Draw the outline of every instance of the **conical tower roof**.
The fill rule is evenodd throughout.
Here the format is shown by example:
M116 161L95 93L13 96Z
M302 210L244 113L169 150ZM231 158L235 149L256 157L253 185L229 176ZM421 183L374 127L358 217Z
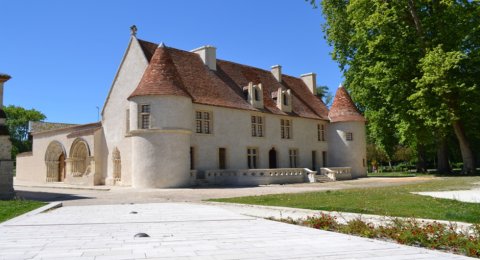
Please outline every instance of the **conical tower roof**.
M359 121L366 121L365 119L358 110L347 91L341 84L337 91L331 108L328 115L331 122Z
M147 67L139 84L129 97L129 99L136 96L163 95L169 95L191 97L186 91L182 81L177 71L174 63L168 51L168 48L162 43L155 51Z

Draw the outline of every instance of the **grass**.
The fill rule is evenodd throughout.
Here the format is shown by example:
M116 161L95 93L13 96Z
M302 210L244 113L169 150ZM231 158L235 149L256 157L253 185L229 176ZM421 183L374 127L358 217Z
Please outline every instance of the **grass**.
M468 203L413 194L410 192L423 191L454 190L467 189L471 188L475 182L480 182L480 177L439 177L426 182L392 187L370 188L359 188L342 190L303 193L291 194L284 194L218 199L214 199L211 201L290 207L317 210L349 212L402 217L424 218L433 219L455 221L460 221L472 223L480 223L480 204L476 203Z
M20 200L0 200L0 223L35 209L40 207L46 204L46 203L36 201Z
M416 173L404 172L384 172L370 173L369 171L368 176L369 177L414 177L418 175Z

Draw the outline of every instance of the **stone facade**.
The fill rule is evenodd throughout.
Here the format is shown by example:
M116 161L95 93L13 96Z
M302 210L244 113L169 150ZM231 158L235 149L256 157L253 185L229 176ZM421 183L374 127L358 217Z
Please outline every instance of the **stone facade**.
M305 74L298 78L282 74L280 65L276 65L269 71L216 59L216 47L206 46L188 52L140 40L132 35L126 51L104 105L101 122L85 125L78 125L32 133L33 139L33 153L17 156L17 179L38 182L63 182L80 185L118 185L142 188L165 188L190 186L200 178L213 184L228 184L249 185L269 183L283 183L307 181L307 172L319 172L322 167L330 166L351 167L353 178L366 176L365 121L343 92L336 96L339 100L331 111L335 120L330 120L327 106L315 95L316 79L314 73ZM223 174L248 173L245 177L235 176L226 180ZM354 141L347 140L344 132L353 133ZM217 173L222 175L221 179L211 177ZM286 172L294 175L277 175ZM276 167L282 171L268 170Z
M11 152L12 146L8 132L5 124L6 120L6 116L3 110L1 109L3 105L3 83L10 79L10 76L0 73L0 199L11 199L14 197L13 180L13 175L14 163L11 159Z

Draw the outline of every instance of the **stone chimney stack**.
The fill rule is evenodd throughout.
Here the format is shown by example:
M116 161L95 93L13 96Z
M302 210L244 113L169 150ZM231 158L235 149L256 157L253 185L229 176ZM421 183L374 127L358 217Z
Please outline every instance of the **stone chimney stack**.
M275 65L271 67L271 72L275 78L276 78L278 82L281 82L282 80L281 76L282 74L282 66L280 65Z
M205 65L206 65L212 70L216 71L216 47L208 45L197 48L191 51L199 55L203 61Z
M12 146L7 126L6 125L6 115L3 109L3 84L11 78L9 75L0 73L0 199L11 199L14 197L13 182L13 160L11 160L11 152Z
M316 83L316 74L314 73L305 73L307 74L302 74L300 77L307 86L311 93L315 95L317 94L316 91L317 86Z

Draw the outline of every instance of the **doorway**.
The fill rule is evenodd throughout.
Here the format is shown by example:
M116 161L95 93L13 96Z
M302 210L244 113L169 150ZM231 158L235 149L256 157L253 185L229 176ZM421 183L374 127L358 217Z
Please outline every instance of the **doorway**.
M219 169L226 169L226 148L219 148Z
M272 148L269 152L269 168L272 169L273 169L277 168L277 154L275 148Z
M59 182L63 182L65 178L65 156L63 152L59 157L58 162L58 180Z
M316 151L312 151L312 170L315 171L316 171L317 167L317 158Z

